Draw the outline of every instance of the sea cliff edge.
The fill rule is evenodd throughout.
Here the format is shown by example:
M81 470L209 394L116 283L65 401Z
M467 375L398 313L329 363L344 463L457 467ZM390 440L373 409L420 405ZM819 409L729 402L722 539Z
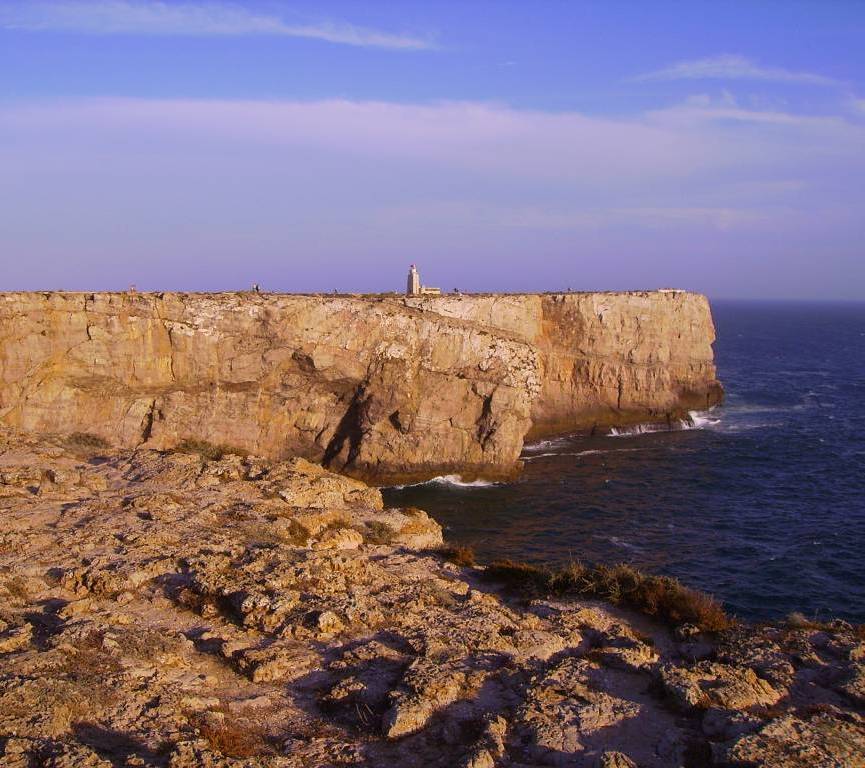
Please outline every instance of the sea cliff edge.
M594 430L645 422L678 423L690 410L710 408L724 397L713 363L714 328L707 298L683 290L546 294L467 294L412 298L395 295L319 295L239 293L129 293L0 292L0 424L32 433L89 432L120 448L169 449L189 440L205 440L275 459L299 456L376 484L423 480L447 473L498 478L516 474L524 440L570 431Z

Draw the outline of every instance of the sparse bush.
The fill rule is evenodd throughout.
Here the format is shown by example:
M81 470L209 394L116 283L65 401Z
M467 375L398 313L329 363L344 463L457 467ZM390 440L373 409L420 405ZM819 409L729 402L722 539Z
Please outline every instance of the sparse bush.
M88 457L100 452L108 450L111 447L109 442L100 436L91 433L81 432L75 432L66 436L62 442L65 449L74 454L81 456Z
M824 628L824 625L816 621L809 619L801 612L792 612L786 616L786 623L789 628L794 629L815 629Z
M506 584L510 588L530 591L537 594L561 596L571 594L602 599L627 606L672 625L693 624L703 631L715 632L729 628L732 623L719 602L712 596L687 587L672 577L647 575L626 564L589 568L575 562L562 569L555 570L531 564L506 560L492 563L485 571L490 579Z
M211 749L225 757L240 759L276 755L273 740L262 725L248 721L235 715L226 703L222 702L208 712L186 712L187 723L196 729L202 738L207 741Z
M389 524L376 520L366 522L360 531L368 543L375 544L390 544L393 540L396 532Z
M546 568L528 563L509 560L493 561L486 569L484 574L492 580L500 582L513 589L547 592L551 592L551 572Z
M274 750L264 734L247 723L242 723L227 717L221 721L200 722L197 726L201 737L205 739L213 750L226 757L235 758L249 758L275 754Z
M456 565L466 567L470 567L476 565L476 559L474 550L470 547L466 546L449 546L441 549L440 554L448 561Z
M242 456L248 455L248 452L239 448L222 444L214 444L204 440L194 439L186 439L175 445L173 452L197 454L203 458L212 461L216 461L221 460L224 456L232 454Z
M851 624L845 621L836 619L827 621L823 621L816 619L810 619L801 612L791 612L786 618L786 624L789 629L815 630L829 632L850 631L859 640L865 640L865 624Z
M116 694L113 688L113 678L122 671L120 661L104 647L104 633L100 631L92 631L76 642L74 651L68 652L59 667L60 675L77 687L92 705L98 708L111 705L116 700Z
M22 575L16 575L4 582L4 587L12 601L19 604L25 604L29 602L30 596L27 580Z

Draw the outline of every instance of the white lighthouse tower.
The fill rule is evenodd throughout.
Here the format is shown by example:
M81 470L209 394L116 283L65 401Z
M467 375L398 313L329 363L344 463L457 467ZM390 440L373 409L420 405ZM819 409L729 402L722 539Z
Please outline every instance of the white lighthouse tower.
M419 273L415 264L411 264L407 280L407 284L406 295L411 296L417 296L421 295L421 286Z
M408 273L406 293L407 296L441 296L441 289L437 287L425 286L421 284L419 273L415 264L412 264Z

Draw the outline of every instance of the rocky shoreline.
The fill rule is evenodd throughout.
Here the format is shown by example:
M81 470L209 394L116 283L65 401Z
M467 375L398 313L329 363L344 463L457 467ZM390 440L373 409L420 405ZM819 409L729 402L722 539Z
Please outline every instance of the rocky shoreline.
M564 589L556 594L514 590L489 568L460 566L443 557L441 528L420 509L384 509L379 491L299 458L275 462L249 456L139 450L111 451L88 436L39 437L3 432L0 443L0 763L9 767L228 766L583 766L661 768L708 766L865 766L865 632L847 624L744 625L706 633L693 624L669 625L635 610Z

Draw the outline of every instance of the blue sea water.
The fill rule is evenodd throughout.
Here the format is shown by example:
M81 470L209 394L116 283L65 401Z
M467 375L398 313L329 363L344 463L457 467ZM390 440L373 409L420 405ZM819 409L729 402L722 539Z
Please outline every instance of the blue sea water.
M718 335L715 350L718 375L727 390L726 404L698 417L698 429L605 437L567 436L525 447L526 468L517 483L463 486L447 480L385 491L388 503L423 507L444 525L448 540L473 546L482 560L509 557L547 563L581 562L627 562L650 572L676 576L686 584L718 595L733 613L751 620L772 619L796 610L816 618L840 617L865 623L865 304L715 302L712 307Z

